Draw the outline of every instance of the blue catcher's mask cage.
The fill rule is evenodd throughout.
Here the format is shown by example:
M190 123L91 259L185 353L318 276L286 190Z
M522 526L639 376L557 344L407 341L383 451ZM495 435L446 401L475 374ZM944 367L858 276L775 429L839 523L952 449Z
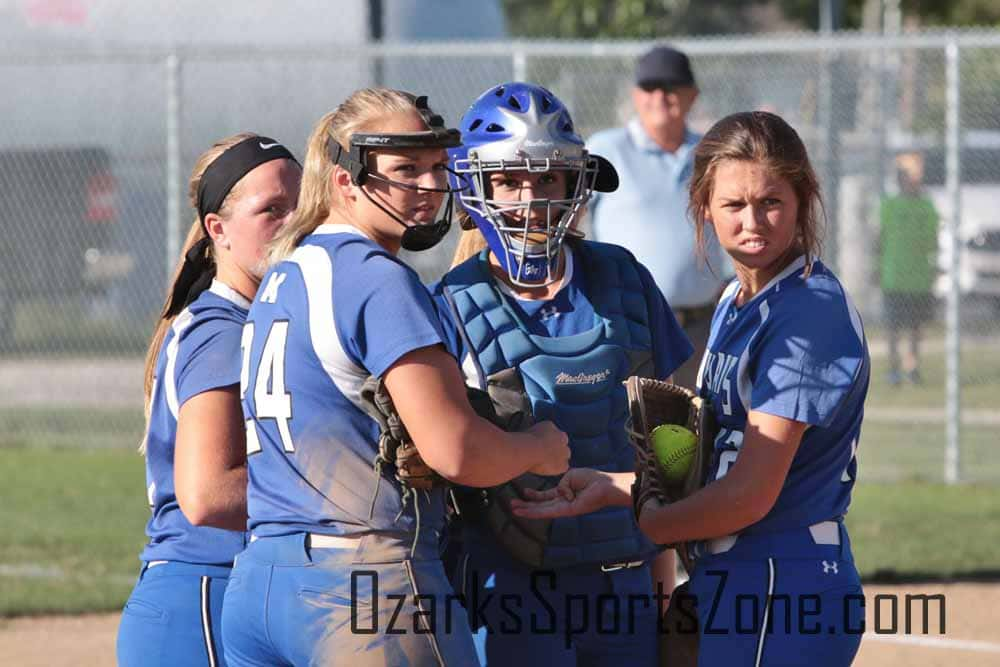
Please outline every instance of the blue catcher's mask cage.
M576 133L568 111L561 101L545 88L534 84L517 82L502 84L489 89L476 100L461 120L462 145L449 150L454 172L451 176L454 189L462 189L458 199L482 234L513 284L526 287L545 286L555 281L563 239L570 234L577 217L594 190L608 192L618 189L618 177L614 167L605 159L588 153L582 140ZM563 199L494 200L490 186L490 175L497 172L526 171L536 173L558 170L567 172L567 193ZM529 222L533 211L544 210L543 223Z

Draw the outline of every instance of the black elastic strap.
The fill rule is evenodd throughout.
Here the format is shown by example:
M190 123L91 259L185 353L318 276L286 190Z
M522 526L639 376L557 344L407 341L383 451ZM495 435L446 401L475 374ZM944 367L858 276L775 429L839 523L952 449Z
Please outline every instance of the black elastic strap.
M350 175L352 184L359 186L363 185L367 179L368 171L365 164L366 154L363 153L363 149L352 144L350 150L346 151L335 141L331 141L333 147L330 151L333 162L348 171Z

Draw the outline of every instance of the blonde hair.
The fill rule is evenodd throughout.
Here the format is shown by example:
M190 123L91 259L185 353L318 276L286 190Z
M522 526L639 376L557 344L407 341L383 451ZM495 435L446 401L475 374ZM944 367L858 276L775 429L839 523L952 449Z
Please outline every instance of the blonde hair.
M796 131L785 121L775 114L763 111L734 113L717 122L703 137L695 148L693 173L690 184L688 212L695 225L696 249L703 261L706 256L705 228L718 165L726 161L744 161L762 164L773 174L786 180L792 187L798 199L797 237L792 249L805 255L806 264L804 273L807 277L821 249L821 222L823 206L819 182L804 145Z
M162 344L167 332L173 324L175 317L167 314L171 303L173 291L181 272L187 252L199 241L205 237L205 228L197 212L183 245L167 292L167 296L158 319L146 353L144 369L144 408L147 424L151 410L152 391L156 366ZM249 138L259 136L254 133L247 132L233 135L219 141L199 156L190 175L188 187L188 199L192 208L197 211L198 188L201 178L205 171L220 155L233 146ZM239 197L241 184L237 183L227 195L218 213L221 217L226 218L230 213L228 208L232 201ZM207 254L212 258L213 251L210 247ZM140 447L140 452L144 452L145 442Z
M922 183L924 178L924 158L919 152L905 152L896 156L895 160L895 164L898 174L904 175L915 183Z
M488 247L486 240L478 228L473 227L472 229L463 229L454 253L449 269L454 268L482 251Z
M339 209L343 204L337 192L332 186L332 176L336 166L329 151L334 142L347 151L351 135L360 131L375 129L381 119L393 114L417 110L413 94L386 88L365 88L355 92L335 109L323 116L313 130L308 140L297 209L289 222L284 225L271 242L268 249L269 264L279 263L290 254L300 241L328 218L332 210Z

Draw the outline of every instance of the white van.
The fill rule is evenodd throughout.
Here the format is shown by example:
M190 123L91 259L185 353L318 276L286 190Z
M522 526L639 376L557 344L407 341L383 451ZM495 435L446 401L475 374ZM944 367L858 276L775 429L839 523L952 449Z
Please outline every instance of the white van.
M984 302L1000 312L1000 133L993 131L967 131L961 159L961 214L958 283L963 302ZM952 241L950 226L953 205L950 196L944 185L944 152L939 148L928 153L926 181L926 192L932 199L941 219L938 262L940 273L934 289L939 298L944 298L951 289L948 261L948 254Z

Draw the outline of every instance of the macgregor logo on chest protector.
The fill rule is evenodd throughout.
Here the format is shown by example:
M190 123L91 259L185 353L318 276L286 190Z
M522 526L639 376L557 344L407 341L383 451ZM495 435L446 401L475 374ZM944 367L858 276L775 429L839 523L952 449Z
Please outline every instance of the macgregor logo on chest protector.
M556 377L556 385L572 385L595 384L605 381L611 377L612 369L606 369L595 373L580 373L573 375L563 372L559 373Z

